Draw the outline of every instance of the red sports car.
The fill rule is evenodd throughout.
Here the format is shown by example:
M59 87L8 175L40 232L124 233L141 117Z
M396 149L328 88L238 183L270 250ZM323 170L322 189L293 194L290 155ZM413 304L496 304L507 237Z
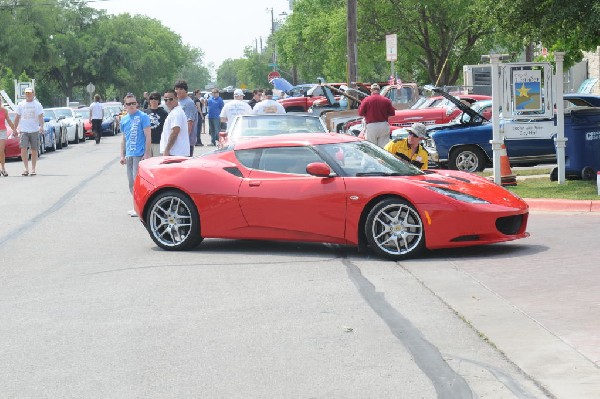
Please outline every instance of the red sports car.
M154 242L160 247L169 250L184 250L194 248L205 238L256 239L335 243L345 245L366 246L380 256L395 260L416 255L424 249L448 248L495 243L527 237L528 206L523 200L501 187L479 176L457 171L421 171L371 143L349 135L321 133L281 135L239 142L234 145L195 158L175 157L159 157L141 161L134 188L135 209Z

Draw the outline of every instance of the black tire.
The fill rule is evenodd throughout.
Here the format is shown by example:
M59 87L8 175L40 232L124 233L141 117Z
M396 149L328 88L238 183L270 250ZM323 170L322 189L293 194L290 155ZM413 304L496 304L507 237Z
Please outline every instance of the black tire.
M79 137L78 127L76 127L75 133L75 137L73 143L74 144L78 144L80 142Z
M558 181L558 169L557 167L553 168L553 169L550 174L550 181Z
M595 170L591 167L587 166L583 168L581 172L581 176L582 180L589 181L594 180L597 178L597 174Z
M405 259L417 255L425 248L425 235L423 222L415 207L409 202L400 198L388 198L379 202L372 208L367 217L364 230L370 248L379 256L393 260Z
M58 133L58 136L56 136L56 130L55 132L56 149L62 149L63 147L63 138L62 129L60 129Z
M158 194L152 201L147 209L146 218L146 226L149 233L154 242L160 247L166 250L187 250L192 249L199 245L203 239L200 231L200 221L197 209L194 203L188 196L181 192L176 190L170 190Z
M487 158L481 149L475 146L463 146L452 150L449 157L448 164L448 169L470 172L479 172L485 169Z

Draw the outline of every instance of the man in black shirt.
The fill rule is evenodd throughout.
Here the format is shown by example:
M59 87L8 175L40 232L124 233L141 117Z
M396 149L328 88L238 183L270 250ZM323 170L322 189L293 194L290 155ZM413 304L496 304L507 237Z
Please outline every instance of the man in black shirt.
M254 90L253 91L253 98L247 103L252 107L250 108L254 108L255 105L262 100L263 90L261 89L256 89Z
M160 106L161 94L155 91L149 94L148 103L149 101L148 109L142 110L149 115L151 123L151 156L155 157L160 155L160 142L164 123L167 117L168 113L164 108Z

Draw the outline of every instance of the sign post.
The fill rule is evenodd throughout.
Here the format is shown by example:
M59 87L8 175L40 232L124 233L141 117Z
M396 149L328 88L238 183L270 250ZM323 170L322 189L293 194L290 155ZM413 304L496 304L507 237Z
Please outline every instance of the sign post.
M273 79L277 78L279 78L281 77L280 73L276 71L273 71L268 74L268 80L270 83Z
M390 34L386 36L386 60L391 62L391 77L395 76L394 62L397 61L397 34Z
M94 86L91 82L86 86L86 90L89 94L90 98L90 105L92 102L92 95L95 91L95 84Z
M505 139L515 140L524 139L549 139L555 135L558 175L558 183L562 185L565 181L565 154L566 140L564 136L563 73L563 61L564 53L555 53L556 69L554 74L552 70L552 66L549 62L539 63L530 62L501 64L498 53L490 55L492 80L492 111L493 137L491 141L493 152L494 182L500 184L501 180L500 171L500 151ZM503 122L501 125L499 115L502 110ZM556 126L553 120L555 116L554 106L556 106Z

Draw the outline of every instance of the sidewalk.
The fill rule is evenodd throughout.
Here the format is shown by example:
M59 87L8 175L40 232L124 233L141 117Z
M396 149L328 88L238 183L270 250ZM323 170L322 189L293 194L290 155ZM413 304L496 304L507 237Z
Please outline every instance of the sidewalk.
M600 200L575 200L557 199L537 198L533 199L529 198L523 198L529 206L530 210L537 211L554 211L577 212L600 212Z

